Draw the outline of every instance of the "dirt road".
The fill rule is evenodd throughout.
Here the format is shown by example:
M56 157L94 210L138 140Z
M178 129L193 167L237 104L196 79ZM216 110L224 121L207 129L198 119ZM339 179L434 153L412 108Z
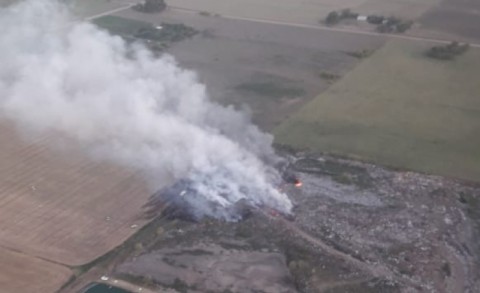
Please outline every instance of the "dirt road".
M279 222L293 234L300 237L314 246L319 248L328 254L343 260L347 263L362 271L367 272L376 278L383 278L416 288L423 287L423 285L390 269L390 268L382 264L378 263L365 261L365 262L351 256L330 246L320 239L312 236L298 227L293 223L281 217L275 217L264 213L265 216L275 221Z
M423 41L440 44L446 44L451 43L452 40L446 40L430 38L405 35L397 34L389 34L358 30L357 29L341 28L330 27L318 25L312 25L296 23L268 20L262 19L241 17L230 15L221 15L221 17L229 19L240 20L261 23L275 24L279 25L297 27L311 29L321 30L352 34L365 35L372 36L385 37L397 39L401 39L415 41ZM169 8L181 11L187 11L193 13L201 13L202 11L183 8L179 7L175 7L169 6ZM470 45L471 47L480 48L480 43L471 43Z

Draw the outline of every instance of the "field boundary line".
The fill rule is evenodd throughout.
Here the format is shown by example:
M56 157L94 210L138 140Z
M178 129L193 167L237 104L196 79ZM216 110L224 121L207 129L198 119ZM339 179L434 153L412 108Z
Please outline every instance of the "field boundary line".
M253 22L259 23L272 24L295 27L302 28L312 29L335 32L363 35L378 37L409 40L414 41L423 41L440 44L448 44L452 42L452 40L446 40L423 37L419 37L406 35L394 34L371 32L352 29L342 28L337 28L315 25L287 22L263 19L256 18L242 17L232 15L222 14L218 14L220 18ZM167 7L173 10L188 12L193 13L200 13L204 11L174 6L169 6ZM480 43L469 43L471 47L480 48Z
M101 17L104 16L110 15L112 14L126 10L134 6L136 4L134 3L130 3L117 8L100 13L90 16L82 18L82 20L90 21Z

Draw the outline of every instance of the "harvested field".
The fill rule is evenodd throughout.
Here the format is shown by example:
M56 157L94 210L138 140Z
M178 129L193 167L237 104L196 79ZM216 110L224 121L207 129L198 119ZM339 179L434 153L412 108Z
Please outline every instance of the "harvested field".
M133 2L132 1L126 0L73 0L70 5L74 14L80 17L89 17L125 7Z
M231 1L213 0L202 0L198 1L186 0L173 0L169 2L170 6L190 9L199 11L203 11L215 14L248 18L263 19L288 22L299 23L317 24L320 19L331 11L348 7L356 7L367 0L345 0L337 1L333 0L319 1L274 0L235 0Z
M72 274L70 270L63 266L55 264L33 257L10 251L6 249L0 248L0 293L9 293L56 292L69 279Z
M33 144L20 139L11 125L3 121L0 125L0 135L2 142L0 146L0 222L3 226L0 230L0 245L52 261L69 265L79 265L87 263L104 254L121 243L136 231L129 226L135 224L141 227L145 222L137 218L150 193L145 183L132 172L106 163L95 162L83 156L81 152L57 150L53 151L45 145L52 137L37 138Z
M319 20L323 20L328 13L334 10L338 10L349 8L357 12L364 14L382 14L388 16L393 15L410 18L415 18L419 16L427 9L439 0L414 1L410 0L305 0L301 1L295 0L232 0L228 1L218 0L169 0L169 6L183 8L214 14L244 18L263 19L273 21L303 24L318 24Z
M240 108L246 105L252 110L253 120L264 129L270 130L306 102L330 86L331 82L322 78L322 72L340 76L352 69L359 59L346 54L353 51L374 50L384 43L384 37L339 34L334 32L312 29L203 16L198 14L175 10L169 10L157 15L148 15L128 10L115 14L126 19L126 23L131 19L149 22L153 24L168 23L186 24L200 32L192 38L172 45L167 52L175 56L181 66L194 70L198 73L200 81L205 83L212 99L224 104L233 104Z
M464 0L443 0L442 2L424 15L420 20L422 27L426 32L422 33L429 35L437 33L449 35L453 40L460 38L480 42L480 1Z
M409 0L367 0L361 5L351 10L353 10L366 15L374 14L378 15L391 16L395 16L407 19L414 20L416 19L441 0L425 0L421 1Z
M352 71L346 77L299 111L275 130L277 142L283 143L303 148L359 157L382 164L477 181L480 177L480 108L478 76L480 72L480 50L472 49L454 61L444 62L424 57L424 52L433 45L426 43L399 41L392 41Z

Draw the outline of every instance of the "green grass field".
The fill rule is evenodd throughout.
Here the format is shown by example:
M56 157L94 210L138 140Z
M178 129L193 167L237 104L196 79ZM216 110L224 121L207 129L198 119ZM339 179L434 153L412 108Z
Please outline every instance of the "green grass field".
M133 38L139 40L158 42L171 43L178 42L191 37L198 33L195 29L181 24L161 23L161 29L156 28L153 24L149 23L121 17L109 15L94 19L93 23L102 28L107 30L112 34Z
M94 20L93 23L100 27L105 29L109 31L110 33L118 35L134 35L138 30L143 29L149 29L153 28L153 25L149 23L125 18L111 15L106 15L108 16L103 16Z
M453 61L438 61L425 57L424 53L431 45L425 43L395 40L390 42L364 61L341 80L304 107L274 130L276 141L296 147L336 154L356 157L384 165L472 180L480 182L480 50L472 49L462 56Z

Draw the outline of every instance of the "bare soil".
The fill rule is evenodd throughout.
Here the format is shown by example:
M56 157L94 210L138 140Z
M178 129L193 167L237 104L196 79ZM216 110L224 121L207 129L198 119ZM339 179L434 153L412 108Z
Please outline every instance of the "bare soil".
M56 292L64 283L68 281L72 274L70 270L66 267L33 257L2 248L0 248L0 293L13 293L52 292Z
M0 127L1 142L0 147L0 220L2 227L0 231L0 245L20 251L29 255L68 265L80 265L91 261L119 245L136 231L132 226L140 228L146 221L138 218L142 206L148 198L150 193L144 181L132 172L109 164L96 162L88 158L79 151L58 148L54 150L49 146L52 137L47 136L35 138L33 143L31 137L27 140L22 139L8 122L1 122Z
M480 1L462 0L444 0L439 4L425 14L419 21L422 25L422 29L449 35L452 40L458 40L458 38L476 41L480 41Z

